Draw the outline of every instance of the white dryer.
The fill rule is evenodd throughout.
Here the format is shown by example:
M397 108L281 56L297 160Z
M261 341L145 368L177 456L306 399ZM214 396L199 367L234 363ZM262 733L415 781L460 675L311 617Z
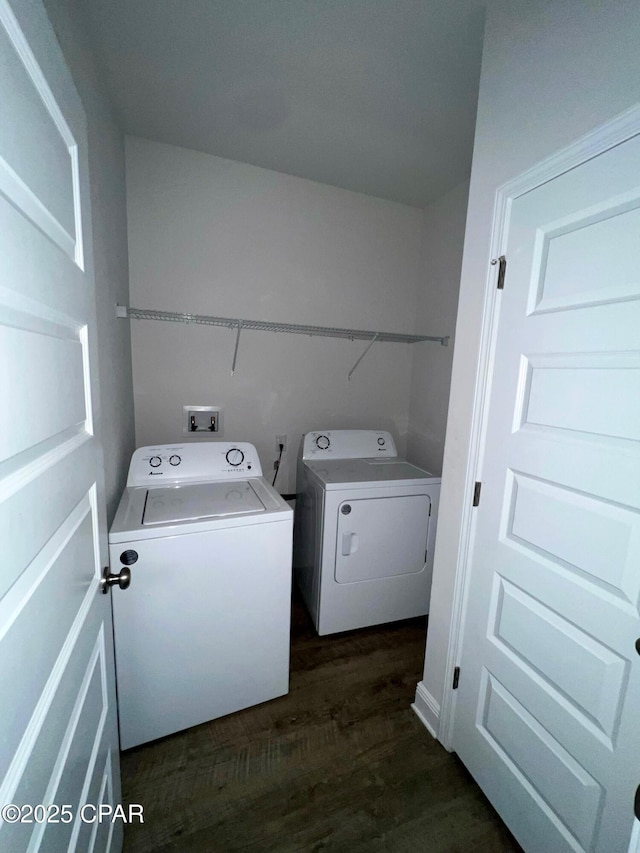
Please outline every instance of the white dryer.
M441 479L399 458L392 436L386 431L352 430L320 430L303 435L297 469L296 510L294 533L294 566L297 582L317 630L322 635L424 615L428 612Z
M292 510L264 479L255 447L246 443L210 442L138 448L132 457L127 484L109 535L121 748L125 749L288 693L289 676ZM128 588L117 589L118 573L127 566L132 576Z

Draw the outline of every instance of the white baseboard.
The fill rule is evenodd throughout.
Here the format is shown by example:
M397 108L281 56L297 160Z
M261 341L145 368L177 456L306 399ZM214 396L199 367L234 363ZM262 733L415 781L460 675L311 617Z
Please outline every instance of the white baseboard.
M411 706L417 716L432 736L438 740L438 733L440 713L440 705L427 690L423 682L418 682L416 689L415 701Z

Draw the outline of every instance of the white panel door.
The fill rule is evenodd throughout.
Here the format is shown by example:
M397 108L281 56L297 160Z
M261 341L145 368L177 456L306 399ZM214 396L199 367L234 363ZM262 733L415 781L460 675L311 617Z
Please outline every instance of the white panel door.
M636 137L513 200L508 234L506 282L500 309L481 475L482 495L476 518L453 745L527 853L578 851L621 853L627 849L634 819L634 795L640 779L640 658L638 653L640 573L640 137Z
M106 562L106 527L101 486L102 460L93 412L96 390L94 291L91 245L86 129L83 110L42 5L27 0L0 0L0 361L0 687L0 805L17 804L23 820L15 821L16 810L5 810L0 819L0 849L4 851L119 850L122 842L122 824L81 822L79 806L117 803L120 796L110 598L100 591L101 568ZM40 803L47 809L29 812Z

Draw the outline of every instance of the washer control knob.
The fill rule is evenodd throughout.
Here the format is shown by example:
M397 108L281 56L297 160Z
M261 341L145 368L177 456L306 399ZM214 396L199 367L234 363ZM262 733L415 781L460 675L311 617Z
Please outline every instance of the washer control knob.
M169 461L172 466L176 466L180 464L181 462L181 458L179 455L175 454L169 458Z
M378 437L377 442L379 446L384 446L385 442L385 439L382 437Z
M244 453L238 448L233 448L226 452L226 459L229 464L234 467L240 466L244 460Z
M149 461L149 463L153 468L158 467L161 465L162 461L161 457L157 456L152 456Z
M316 438L315 442L318 449L325 450L330 447L330 440L328 436L324 435L320 435Z

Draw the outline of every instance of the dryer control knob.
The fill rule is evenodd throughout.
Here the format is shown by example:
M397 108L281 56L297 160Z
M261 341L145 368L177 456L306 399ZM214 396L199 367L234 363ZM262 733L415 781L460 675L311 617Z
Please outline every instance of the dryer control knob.
M316 439L315 443L318 448L322 450L328 449L330 445L330 440L328 436L324 435L319 435Z
M120 554L120 560L123 565L129 566L134 564L138 559L138 554L135 550L131 549L127 549Z
M378 445L380 446L384 446L385 442L385 440L383 437L379 437L377 440Z
M152 467L157 467L161 465L162 461L161 457L157 456L154 456L150 458L149 463Z
M244 453L238 448L231 448L226 454L226 459L229 464L234 467L241 465L244 460Z
M181 458L179 455L175 454L169 458L169 461L172 466L176 466L180 464L181 462Z

